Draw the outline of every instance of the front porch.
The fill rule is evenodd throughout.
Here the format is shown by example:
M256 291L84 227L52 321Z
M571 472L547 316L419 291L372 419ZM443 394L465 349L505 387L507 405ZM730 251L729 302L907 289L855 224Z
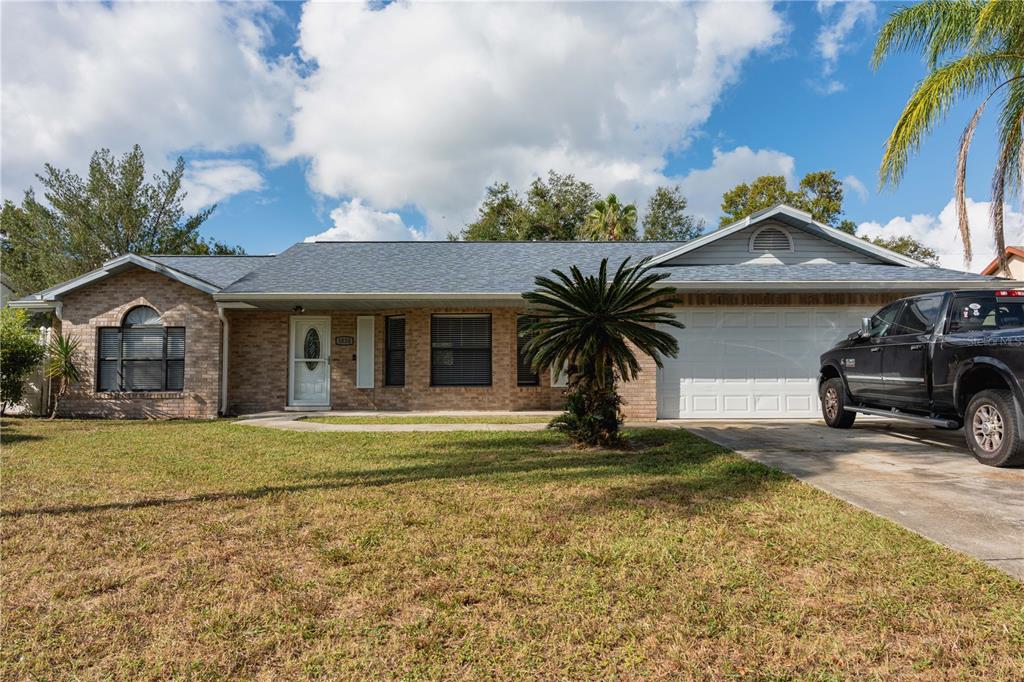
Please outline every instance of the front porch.
M520 360L518 325L522 323L522 305L481 307L431 307L322 309L299 306L287 310L227 309L227 359L226 413L234 415L304 411L385 412L450 414L548 411L560 409L564 387L547 372L533 373Z

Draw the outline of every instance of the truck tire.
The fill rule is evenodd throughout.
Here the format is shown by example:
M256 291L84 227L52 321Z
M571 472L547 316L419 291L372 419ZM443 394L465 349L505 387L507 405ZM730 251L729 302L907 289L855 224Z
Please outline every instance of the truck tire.
M856 413L848 411L844 409L847 403L845 387L841 378L835 377L825 381L822 385L820 393L823 419L829 427L843 429L851 428L856 418Z
M976 459L986 465L1000 467L1024 465L1024 442L1021 438L1019 428L1021 416L1017 409L1011 393L1007 390L988 389L981 391L972 397L968 404L964 419L964 429L967 445Z

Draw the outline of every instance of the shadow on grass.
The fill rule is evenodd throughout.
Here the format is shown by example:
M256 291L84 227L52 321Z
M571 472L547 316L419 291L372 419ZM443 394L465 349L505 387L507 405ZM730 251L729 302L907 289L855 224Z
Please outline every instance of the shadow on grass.
M579 511L599 506L614 506L654 500L683 506L698 497L734 500L763 492L786 477L775 471L729 454L726 450L684 432L649 431L630 435L633 450L577 450L540 436L470 437L425 446L426 452L411 457L431 459L431 463L382 469L323 471L307 476L307 482L230 491L203 493L185 497L158 497L119 502L26 508L0 512L0 519L36 515L56 515L149 508L235 500L252 500L274 495L363 487L379 487L431 481L438 482L477 479L496 485L540 485L565 481L573 483L618 476L642 476L641 485L612 487L598 499L591 498Z
M18 429L19 424L14 420L6 418L0 421L0 445L11 445L16 443L42 440L44 437L34 434L21 433Z

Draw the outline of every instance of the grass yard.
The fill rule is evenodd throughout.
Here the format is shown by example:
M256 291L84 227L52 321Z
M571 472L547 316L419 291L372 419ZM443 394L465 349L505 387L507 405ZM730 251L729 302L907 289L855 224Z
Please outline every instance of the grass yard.
M0 679L426 678L701 678L771 680L912 679L1024 680L1024 586L1009 577L679 430L632 431L633 452L573 452L553 433L299 433L213 423L53 422L7 419L2 426L2 637Z
M332 424L531 424L538 423L545 424L551 421L552 416L534 415L418 415L390 415L336 416L321 416L303 417L304 421Z

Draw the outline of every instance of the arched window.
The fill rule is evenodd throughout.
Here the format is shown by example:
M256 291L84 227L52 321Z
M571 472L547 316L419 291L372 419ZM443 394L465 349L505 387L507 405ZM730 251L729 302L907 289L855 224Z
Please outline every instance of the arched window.
M782 228L774 226L765 226L754 232L750 240L749 250L753 253L770 253L784 251L790 252L795 251L791 237L787 231Z
M120 327L104 327L98 329L98 355L97 390L106 392L183 391L184 371L185 327L164 327L160 314L150 306L139 306L130 310L124 317Z

